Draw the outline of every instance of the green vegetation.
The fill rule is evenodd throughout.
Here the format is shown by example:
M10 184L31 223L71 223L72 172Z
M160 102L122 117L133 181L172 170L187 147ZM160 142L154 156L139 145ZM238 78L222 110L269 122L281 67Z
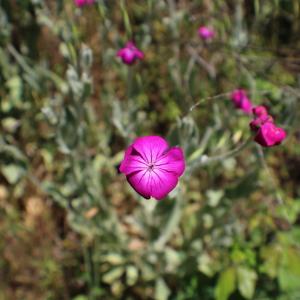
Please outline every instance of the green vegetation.
M70 299L75 300L100 299L215 300L295 300L300 299L300 84L300 0L207 1L203 0L115 1L98 0L96 4L77 9L72 0L0 0L0 293L0 300ZM123 157L125 148L139 135L163 135L172 146L179 145L185 150L187 167L178 187L165 199L159 202L141 198L133 191L117 168ZM248 125L250 117L235 109L229 98L230 92L239 87L247 89L254 104L266 104L279 125L286 129L288 136L283 145L265 149L254 143ZM131 38L145 54L145 59L132 66L123 65L115 53ZM214 40L208 43L201 41L197 34L198 26L211 25L217 31Z

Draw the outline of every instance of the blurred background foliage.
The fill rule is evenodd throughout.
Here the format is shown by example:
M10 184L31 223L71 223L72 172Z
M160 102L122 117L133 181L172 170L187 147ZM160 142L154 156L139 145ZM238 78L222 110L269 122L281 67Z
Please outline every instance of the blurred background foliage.
M94 5L78 9L71 0L0 0L0 257L0 299L159 299L217 299L268 299L293 300L300 299L300 120L299 100L300 94L300 0L195 0L99 1ZM178 188L161 202L143 200L134 193L117 169L126 147L137 135L164 135L172 145L180 145L185 150L187 169ZM282 146L264 150L250 141L249 117L235 110L229 98L230 91L238 87L247 88L254 104L266 104L278 123L288 131L288 138ZM145 60L131 67L122 64L116 57L116 52L130 38L145 52ZM217 37L210 43L203 43L197 35L197 28L202 24L214 27Z

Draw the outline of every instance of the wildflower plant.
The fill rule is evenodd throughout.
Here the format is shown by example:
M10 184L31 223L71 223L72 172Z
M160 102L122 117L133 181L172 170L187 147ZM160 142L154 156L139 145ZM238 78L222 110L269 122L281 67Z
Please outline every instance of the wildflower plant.
M6 275L0 285L4 298L103 299L274 299L274 295L294 299L299 291L299 191L297 178L299 111L299 87L295 71L297 26L291 26L285 33L270 29L283 19L296 25L299 18L298 1L269 3L258 1L250 8L239 0L233 5L223 1L208 1L201 3L186 1L147 1L143 4L132 1L24 1L20 5L17 0L0 3L0 95L1 99L0 178L0 231L4 236L0 241L1 264ZM210 43L202 42L197 35L199 26L207 19L213 32L201 37ZM37 214L44 210L48 211L47 217L32 219L32 210ZM37 248L36 232L42 241ZM24 270L32 270L32 278ZM50 215L54 222L45 222ZM32 253L31 260L23 253ZM289 42L286 32L293 38ZM271 31L264 33L261 28Z
M137 48L136 47L134 43L130 41L126 43L125 47L121 49L117 52L117 56L121 58L123 63L130 65L131 65L137 61L135 60L140 60L144 58L144 55L142 51Z

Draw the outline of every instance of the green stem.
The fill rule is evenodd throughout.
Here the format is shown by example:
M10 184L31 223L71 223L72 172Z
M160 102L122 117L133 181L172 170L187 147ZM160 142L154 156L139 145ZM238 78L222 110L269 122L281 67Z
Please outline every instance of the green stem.
M282 198L278 191L278 188L273 175L265 159L263 150L261 146L257 146L257 151L261 162L268 176L268 180L272 189L274 192L278 204L283 205L284 203Z
M248 138L248 139L234 149L222 154L214 156L209 157L206 155L202 155L198 158L190 162L189 166L187 168L186 173L190 173L196 169L196 168L205 166L211 163L216 162L222 161L228 158L236 156L241 152L252 142L252 138Z
M93 300L92 299L91 294L91 292L94 286L93 273L92 269L93 270L91 257L89 247L86 247L84 244L83 249L84 261L86 272L87 272L89 292L89 299Z
M170 217L164 229L159 237L154 243L154 248L157 250L161 250L164 246L170 239L172 236L174 232L178 227L181 218L183 207L182 199L181 194L179 189L179 191L177 197L176 197L172 212Z

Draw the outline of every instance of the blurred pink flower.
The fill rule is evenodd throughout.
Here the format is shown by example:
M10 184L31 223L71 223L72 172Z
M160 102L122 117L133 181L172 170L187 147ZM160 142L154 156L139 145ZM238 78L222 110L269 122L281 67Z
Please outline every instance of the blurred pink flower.
M252 110L254 117L254 118L249 124L252 131L257 132L258 129L264 124L268 122L274 123L273 117L269 115L268 114L267 108L264 106L260 105L260 106L253 107Z
M286 133L284 129L276 126L274 123L270 122L266 122L259 128L256 135L254 139L257 143L264 147L271 147L277 145L279 145L286 137Z
M233 91L231 95L231 99L235 105L236 108L243 110L246 114L250 114L252 110L252 106L253 106L244 89L237 89Z
M204 40L208 40L212 39L215 35L215 31L213 29L206 26L201 26L200 28L199 26L198 33L199 37L203 39Z
M74 0L76 6L81 7L87 5L93 4L95 1L96 0Z
M158 136L144 136L136 139L127 149L123 160L120 166L119 170L126 175L128 181L135 191L148 200L151 197L160 200L168 195L176 186L178 182L178 178L182 175L185 169L185 162L183 152L180 147L173 147L169 148L168 143L162 138Z
M252 109L253 114L257 117L266 116L268 115L268 112L266 107L262 105L254 107Z
M263 115L259 116L252 120L249 124L252 131L257 132L258 129L264 124L268 122L274 123L272 116L265 114L267 115Z
M123 62L124 63L130 65L134 63L138 59L143 59L144 57L144 53L136 47L134 43L130 41L126 43L125 47L121 49L117 52L117 56L121 58Z

